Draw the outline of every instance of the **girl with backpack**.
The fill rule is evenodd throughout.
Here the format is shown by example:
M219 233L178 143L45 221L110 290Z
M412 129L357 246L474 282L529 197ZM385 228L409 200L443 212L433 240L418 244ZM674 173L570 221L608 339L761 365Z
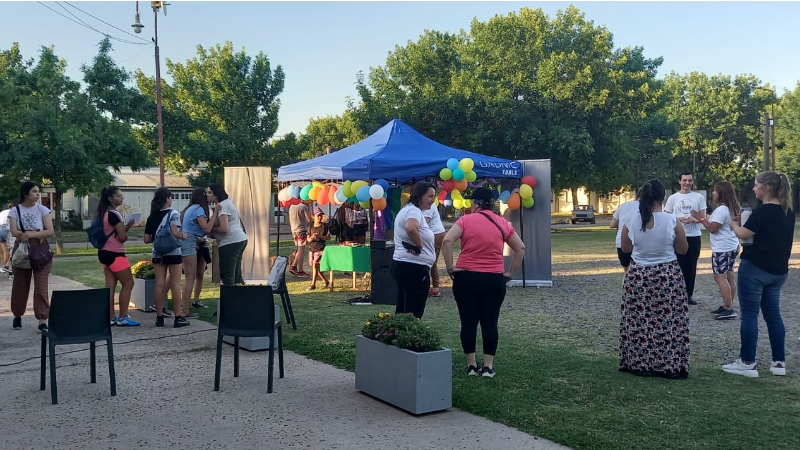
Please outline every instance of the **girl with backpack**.
M98 251L98 259L103 267L106 287L110 289L110 324L121 326L140 326L139 322L135 321L129 316L128 312L134 281L130 267L130 263L125 253L124 244L128 238L127 232L133 226L133 220L123 225L123 219L116 208L123 204L124 198L122 191L116 186L105 186L102 191L97 211L97 218L102 224L102 230L105 242ZM114 300L117 281L122 285L119 297L119 319L115 314Z
M200 187L193 189L190 202L181 214L182 230L187 234L188 238L182 242L181 252L183 261L183 269L185 277L183 291L184 306L189 303L194 286L195 301L190 305L195 308L208 308L198 300L202 287L202 283L207 264L201 253L206 244L205 236L211 231L214 222L209 214L209 208L205 188ZM182 312L188 313L188 309Z
M169 189L163 187L156 190L151 205L151 211L146 223L144 238L146 244L153 243L152 261L155 272L156 285L154 291L157 315L156 322L156 327L164 327L164 301L168 287L172 292L174 314L174 329L190 325L187 319L180 315L182 310L188 311L188 305L184 308L182 304L182 293L180 287L181 276L183 264L180 241L187 238L187 234L181 231L180 213L171 209L172 201L172 195ZM169 286L166 285L169 274ZM162 241L167 243L162 246Z

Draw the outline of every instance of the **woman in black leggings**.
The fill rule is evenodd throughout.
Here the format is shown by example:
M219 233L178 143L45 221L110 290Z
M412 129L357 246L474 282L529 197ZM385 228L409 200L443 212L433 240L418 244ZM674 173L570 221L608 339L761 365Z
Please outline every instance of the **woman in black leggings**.
M502 217L493 212L495 200L489 188L479 188L472 195L471 214L464 215L453 225L444 238L442 249L447 272L453 280L453 292L458 308L461 321L461 342L467 361L467 375L492 378L495 374L493 363L498 343L498 318L506 292L506 284L521 265L525 247L511 224ZM482 365L476 361L477 324L480 324L483 338L484 361ZM514 255L508 272L504 270L503 250L506 243L513 249ZM461 252L455 265L453 265L453 245L456 240L461 240Z

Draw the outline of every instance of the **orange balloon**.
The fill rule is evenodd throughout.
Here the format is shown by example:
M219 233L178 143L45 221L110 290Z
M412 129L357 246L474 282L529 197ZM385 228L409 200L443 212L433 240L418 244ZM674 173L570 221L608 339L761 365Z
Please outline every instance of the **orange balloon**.
M462 192L467 189L468 185L468 183L465 178L461 180L457 181L455 181L455 189L456 189Z
M328 197L329 203L334 204L336 204L335 195L338 189L337 186L333 185L328 190Z
M521 198L519 194L515 192L511 194L506 203L511 210L517 210L520 206L521 202Z
M378 199L372 199L372 203L373 209L379 210L383 210L387 206L387 202L386 198L380 198Z

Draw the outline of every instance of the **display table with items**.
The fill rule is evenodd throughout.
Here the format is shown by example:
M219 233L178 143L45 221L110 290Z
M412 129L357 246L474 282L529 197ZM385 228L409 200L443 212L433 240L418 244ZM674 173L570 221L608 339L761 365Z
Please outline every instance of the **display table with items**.
M320 264L320 271L330 271L330 291L334 290L334 271L352 272L353 289L356 289L356 272L363 272L368 273L371 271L370 260L370 247L362 245L355 246L345 245L328 245L324 249Z

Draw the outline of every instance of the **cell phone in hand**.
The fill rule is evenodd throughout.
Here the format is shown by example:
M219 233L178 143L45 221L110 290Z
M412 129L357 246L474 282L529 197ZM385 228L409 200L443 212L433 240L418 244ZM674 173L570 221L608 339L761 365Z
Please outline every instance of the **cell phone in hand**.
M419 255L421 252L421 248L415 245L405 241L402 241L402 243L403 247L407 249L412 251L414 254Z

